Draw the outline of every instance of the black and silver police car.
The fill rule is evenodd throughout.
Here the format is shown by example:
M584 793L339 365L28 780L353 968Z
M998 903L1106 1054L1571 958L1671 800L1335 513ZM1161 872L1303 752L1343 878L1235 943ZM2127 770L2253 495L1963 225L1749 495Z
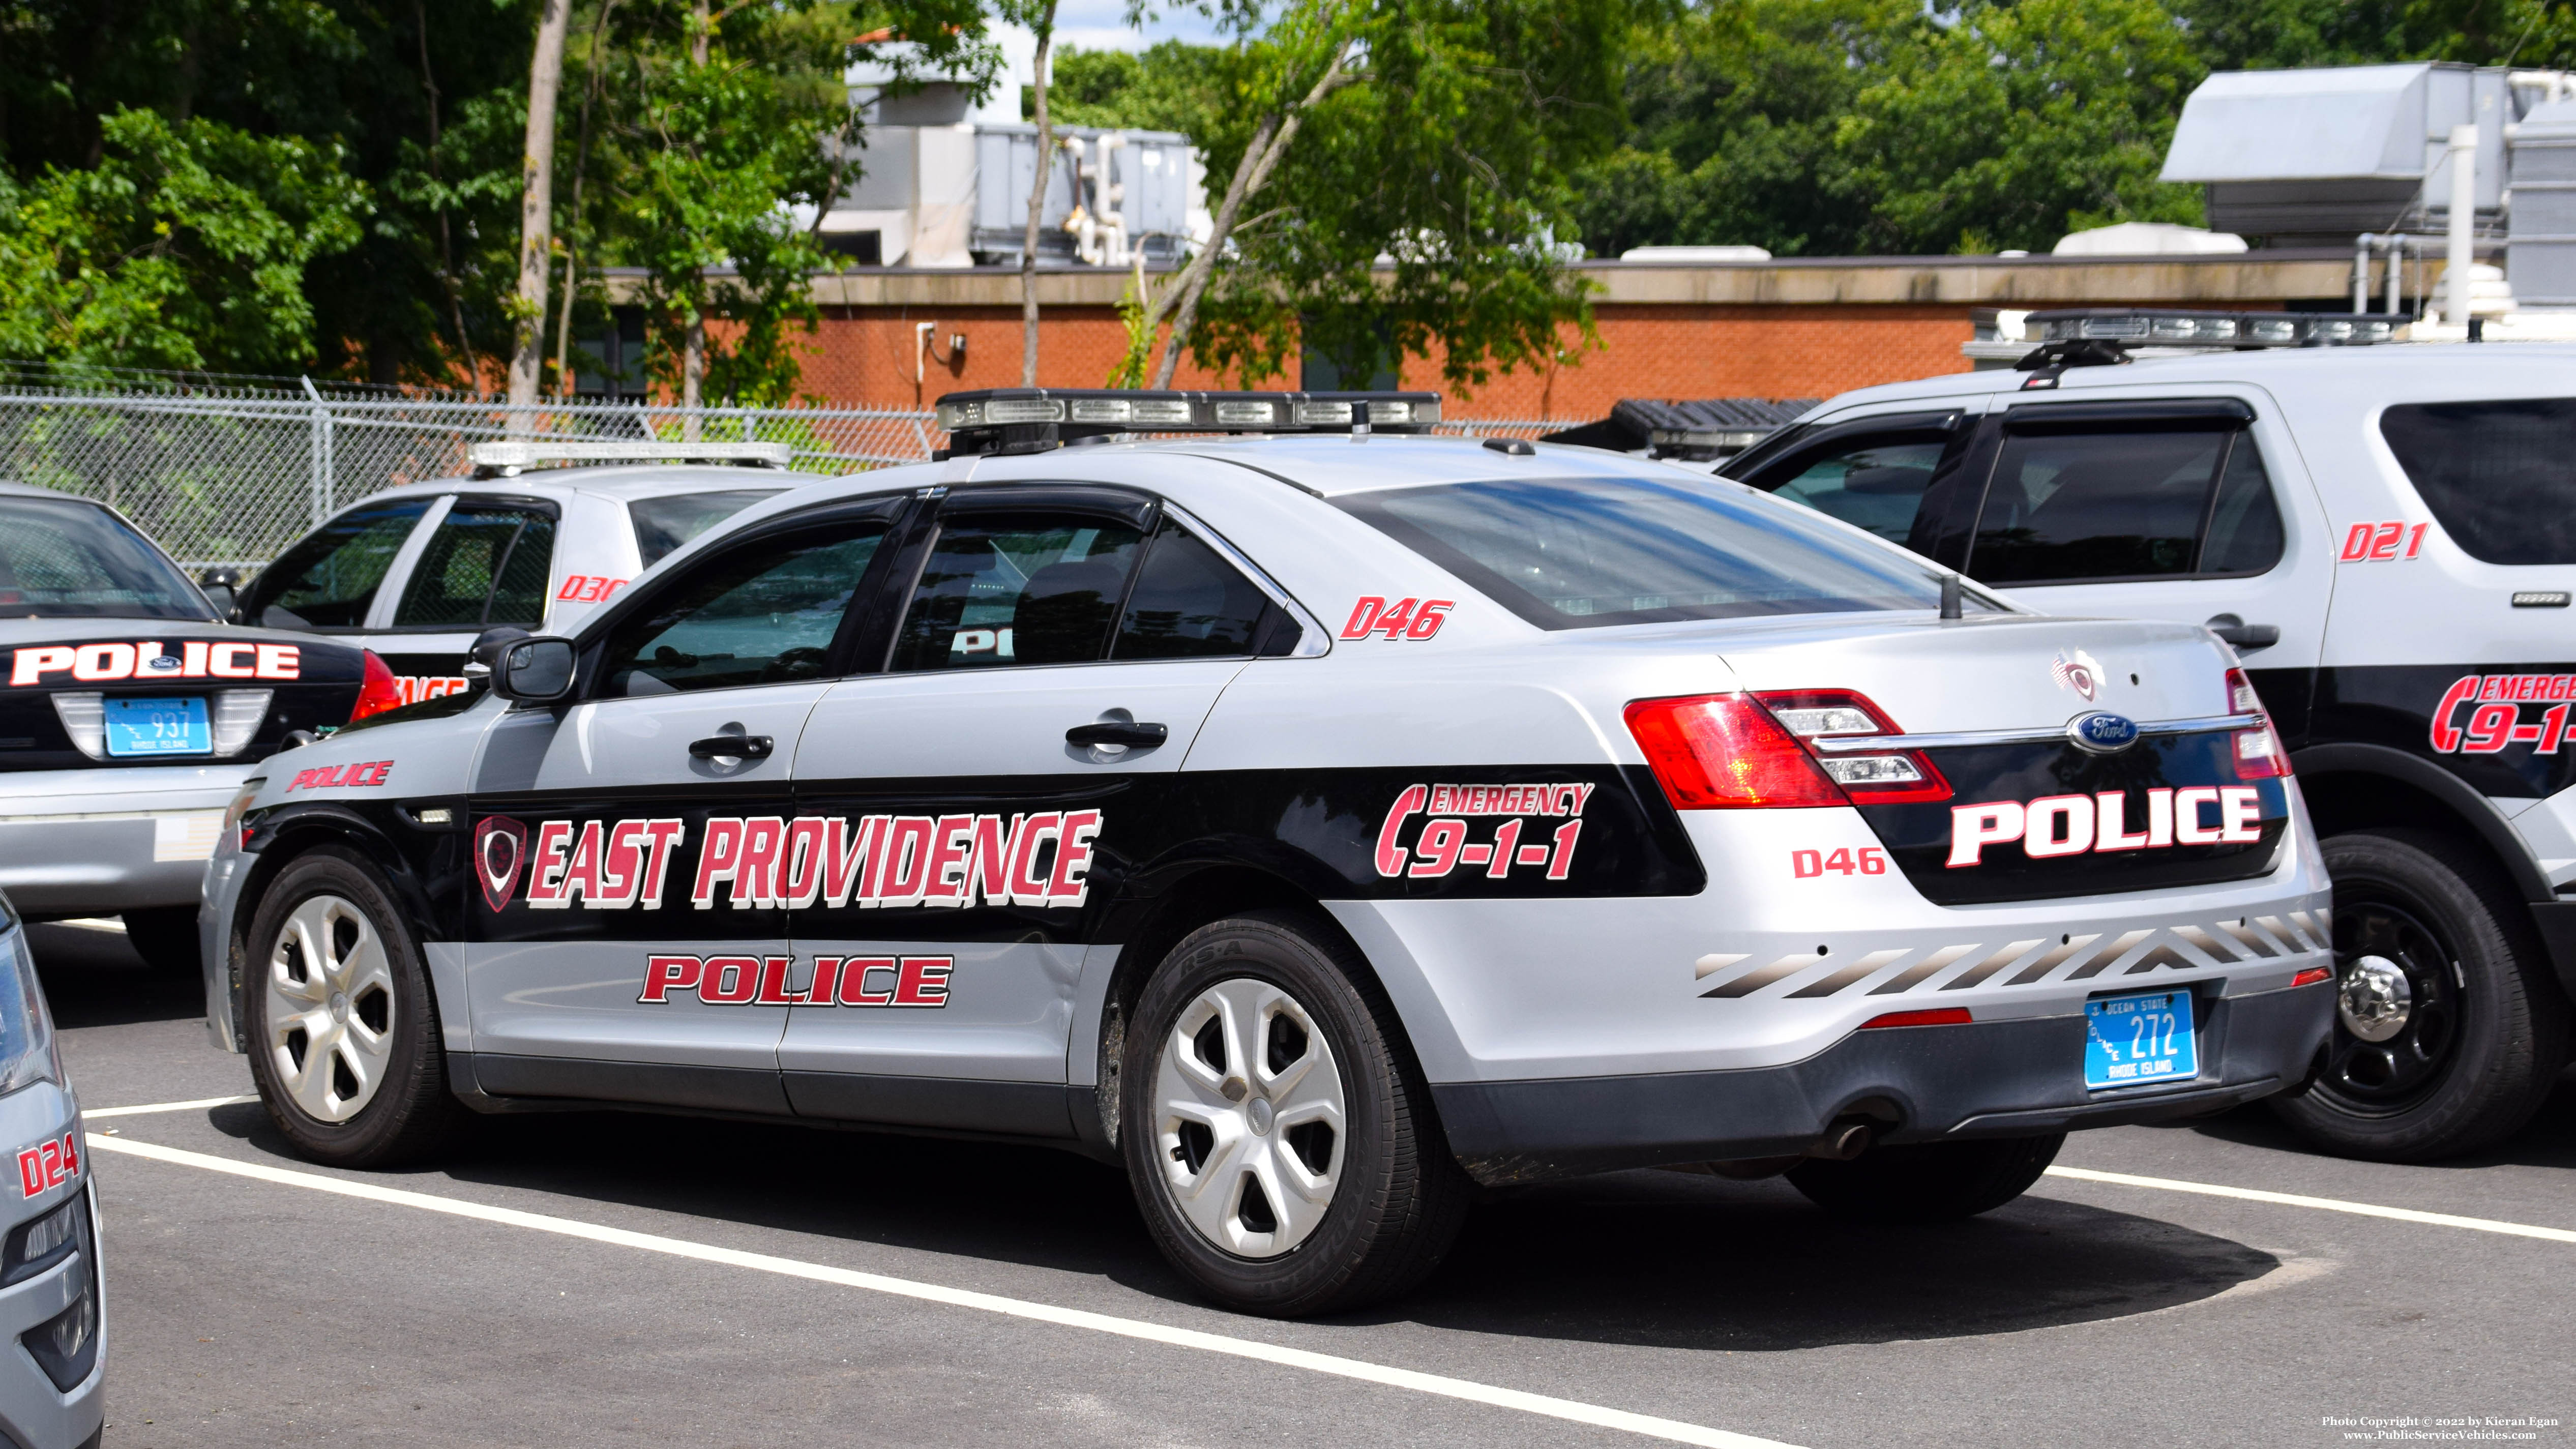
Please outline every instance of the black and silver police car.
M1948 1219L1997 1207L2033 1183L2070 1129L2201 1113L2302 1086L2320 1062L2333 1011L2326 875L2271 723L2228 653L2197 625L2045 619L1999 601L1868 533L1705 474L1590 450L1427 436L1434 396L1024 392L944 399L953 457L789 490L680 549L562 637L499 643L491 691L410 705L274 759L245 789L211 867L210 1020L218 1045L245 1052L280 1131L315 1160L364 1166L428 1152L472 1110L586 1102L1055 1142L1124 1165L1158 1243L1212 1297L1255 1312L1311 1313L1401 1291L1439 1261L1471 1188L1657 1163L1781 1174L1827 1208L1867 1218Z

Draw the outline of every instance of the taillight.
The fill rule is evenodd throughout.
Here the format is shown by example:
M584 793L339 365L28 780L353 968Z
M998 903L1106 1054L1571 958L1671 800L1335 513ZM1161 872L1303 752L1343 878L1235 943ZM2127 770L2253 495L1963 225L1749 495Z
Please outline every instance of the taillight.
M2321 983L2331 979L2333 975L2332 969L2320 966L2303 969L2295 975L2290 984L2292 988Z
M2256 727L2235 732L2231 740L2236 774L2241 781L2288 777L2293 772L2259 695L2242 669L2229 669L2226 678L2231 713L2260 715L2262 720Z
M1865 745L1867 736L1901 734L1894 722L1867 697L1849 690L1766 691L1755 696L1788 731L1808 745L1826 775L1845 790L1855 805L1930 802L1950 799L1953 790L1928 756L1919 751L1886 751L1828 747Z
M1846 805L1849 800L1794 737L1749 695L1731 694L1632 701L1625 709L1624 719L1675 809L1792 808Z
M404 702L394 676L383 660L371 650L363 650L363 684L349 720L353 723L401 706Z

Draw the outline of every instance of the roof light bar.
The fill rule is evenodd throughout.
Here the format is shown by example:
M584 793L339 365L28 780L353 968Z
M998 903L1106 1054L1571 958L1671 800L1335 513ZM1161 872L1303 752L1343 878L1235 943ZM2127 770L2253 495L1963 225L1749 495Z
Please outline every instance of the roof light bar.
M2171 347L2229 349L2387 344L2411 319L2399 314L2351 313L2228 312L2133 308L2087 308L2031 312L2026 324L2040 342L2102 341L2129 347Z
M793 457L789 444L773 442L699 442L640 440L543 440L486 441L470 446L468 458L479 476L506 476L528 468L547 464L568 463L724 462L785 468Z
M1440 420L1440 396L1430 392L1234 392L1003 388L951 393L936 400L937 423L951 435L950 455L983 455L1044 451L1077 439L1127 434L1246 433L1350 433L1358 430L1357 405L1365 405L1368 429L1402 433L1425 432Z

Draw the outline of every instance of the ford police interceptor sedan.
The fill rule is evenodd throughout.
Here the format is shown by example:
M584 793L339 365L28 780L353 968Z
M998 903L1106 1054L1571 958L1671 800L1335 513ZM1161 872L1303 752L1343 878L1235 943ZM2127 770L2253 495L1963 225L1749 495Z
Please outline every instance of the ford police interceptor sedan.
M424 701L275 759L244 791L211 869L210 1021L300 1152L351 1166L425 1153L470 1108L614 1104L1052 1142L1123 1163L1158 1243L1212 1297L1253 1312L1310 1313L1400 1291L1437 1263L1475 1183L1504 1184L1646 1164L1779 1174L1836 1212L1933 1221L1995 1208L2033 1183L2069 1129L2198 1114L2302 1085L2318 1062L2333 1008L2325 873L2270 726L2227 652L2197 625L2045 619L2001 604L1869 534L1725 481L1606 453L1412 436L1437 408L1429 395L1342 397L1022 391L947 399L955 457L789 490L679 551L561 638L503 644L489 693Z
M276 751L291 732L328 729L367 709L394 705L391 676L358 649L289 634L228 626L170 559L115 511L91 500L24 485L0 484L0 885L32 919L123 914L136 949L153 963L194 970L201 957L195 918L203 874L225 805L258 760Z

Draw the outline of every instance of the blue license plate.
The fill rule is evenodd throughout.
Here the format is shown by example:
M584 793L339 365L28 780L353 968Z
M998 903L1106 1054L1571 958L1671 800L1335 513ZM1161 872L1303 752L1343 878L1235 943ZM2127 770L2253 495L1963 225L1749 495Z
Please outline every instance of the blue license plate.
M2198 1070L2192 996L2186 990L2124 996L2087 1002L2088 1034L2084 1062L2085 1083L2089 1091L2195 1078Z
M104 701L106 748L111 757L202 755L213 752L207 702L203 697L167 698L110 698Z

